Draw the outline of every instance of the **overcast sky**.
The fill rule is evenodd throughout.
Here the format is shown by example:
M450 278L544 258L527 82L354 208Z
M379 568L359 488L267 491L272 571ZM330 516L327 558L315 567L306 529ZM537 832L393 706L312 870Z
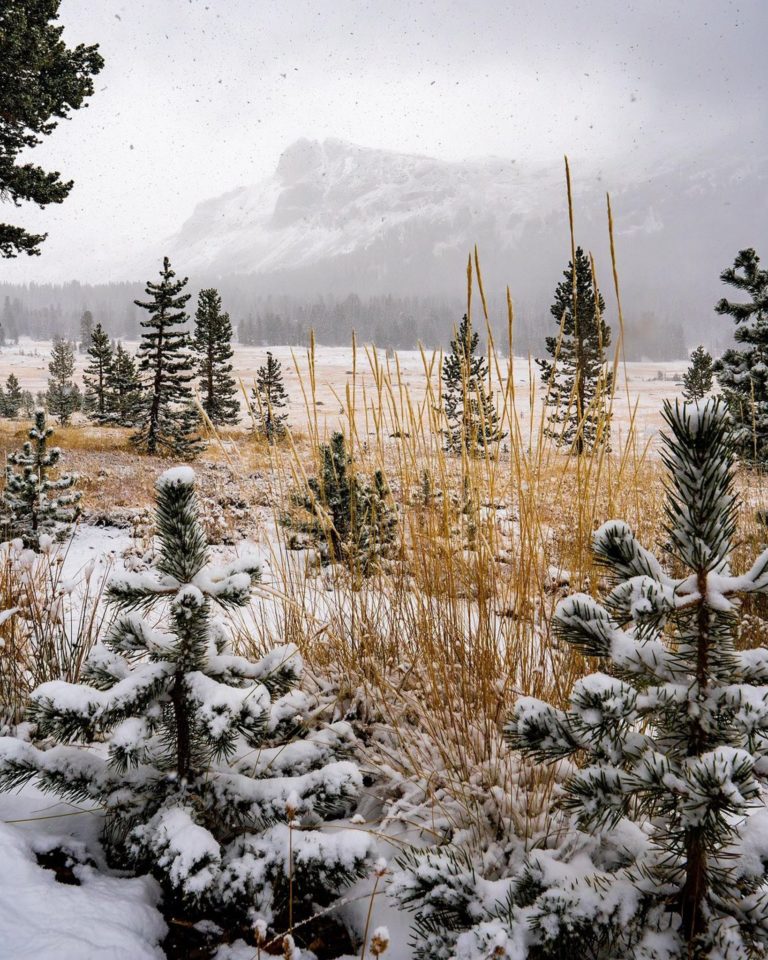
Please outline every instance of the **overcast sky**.
M764 151L768 140L766 100L768 0L505 0L448 2L322 0L62 0L61 15L69 42L99 42L106 64L88 109L77 113L33 153L36 160L75 179L77 185L63 207L16 214L6 205L0 216L50 232L42 257L0 261L0 280L104 279L121 257L134 260L137 250L175 232L199 201L271 174L283 149L299 137L337 137L362 144L456 160L490 154L526 161L559 161L565 151L575 162L602 168L616 184L639 164L689 158L711 150Z

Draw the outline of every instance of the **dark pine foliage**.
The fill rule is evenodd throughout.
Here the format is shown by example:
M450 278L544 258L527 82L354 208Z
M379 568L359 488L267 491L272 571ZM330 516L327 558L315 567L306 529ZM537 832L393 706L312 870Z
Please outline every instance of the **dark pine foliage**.
M165 256L159 283L147 282L148 301L135 301L136 305L147 311L150 317L141 321L142 338L138 353L138 365L146 391L137 420L137 430L133 438L135 445L147 453L188 458L194 457L203 446L197 433L199 416L193 402L192 383L194 379L194 367L187 325L188 318L185 307L191 295L183 292L188 278L178 279Z
M108 422L110 412L109 407L109 383L112 371L113 353L109 337L99 322L92 331L87 353L89 360L84 372L83 379L85 388L83 402L84 410L90 418L100 423Z
M445 447L447 451L459 454L465 452L471 456L481 455L485 449L503 438L498 416L488 384L488 370L485 356L478 352L479 336L473 329L469 317L464 314L459 329L450 344L450 352L443 361L442 370L443 391L442 395L446 424L444 432Z
M47 446L54 429L46 425L45 411L39 408L35 413L35 423L29 432L29 438L21 449L7 455L6 484L3 493L4 516L3 521L4 533L9 538L21 538L27 548L38 550L41 535L63 536L81 512L77 504L81 497L80 492L70 492L78 480L75 474L62 474L54 480L50 474L58 465L61 455L60 448Z
M354 571L367 575L376 568L380 560L389 554L396 539L397 519L389 491L381 471L376 471L370 481L359 474L343 433L335 432L327 444L321 445L319 475L308 479L306 488L295 492L292 497L293 511L283 518L284 526L310 536L319 547L323 562L344 562Z
M570 262L556 290L551 312L558 329L557 335L546 338L546 349L551 359L536 359L541 371L542 385L546 392L546 403L550 409L547 433L558 445L567 447L580 454L609 439L608 401L612 390L612 373L606 369L606 351L611 341L611 332L604 320L605 302L595 285L590 259L579 246L576 250L574 294L574 263Z
M3 416L13 419L17 418L21 410L23 399L23 393L18 380L15 374L11 373L7 378L4 399Z
M699 345L690 355L690 365L683 377L683 394L685 401L696 402L704 398L712 390L713 378L713 361L711 356L706 350L703 345Z
M284 409L288 402L288 396L284 386L280 362L268 351L266 357L266 363L258 368L255 388L252 391L252 404L257 430L268 442L273 443L286 434L288 416Z
M44 207L52 203L62 203L74 184L61 180L59 172L49 172L25 159L19 163L19 155L40 144L71 111L80 109L94 90L93 78L104 67L97 46L78 45L70 50L62 40L63 27L57 25L60 0L5 0L0 6L0 182L0 196L18 205L25 201ZM38 255L46 234L33 234L18 226L0 223L0 256L10 258L21 254Z
M236 424L239 420L240 410L237 398L237 383L232 374L233 368L231 361L233 356L232 339L233 333L229 314L222 311L221 297L216 289L208 288L200 291L195 317L194 350L197 357L200 382L201 402L207 416L216 425Z
M112 363L108 372L107 383L107 422L120 427L134 427L140 419L144 394L135 359L119 342L114 351Z
M748 248L739 252L733 266L724 270L720 277L722 282L732 287L747 299L738 301L720 300L715 307L718 314L731 317L736 325L734 337L738 345L727 350L714 365L714 370L733 419L737 425L736 442L739 455L745 461L762 467L768 463L768 271L759 267L760 259L754 249Z
M79 389L73 380L75 363L74 358L74 347L72 343L60 337L54 337L51 356L49 364L49 379L47 395L47 402L48 410L58 421L63 427L69 423L73 414L80 409L82 399Z

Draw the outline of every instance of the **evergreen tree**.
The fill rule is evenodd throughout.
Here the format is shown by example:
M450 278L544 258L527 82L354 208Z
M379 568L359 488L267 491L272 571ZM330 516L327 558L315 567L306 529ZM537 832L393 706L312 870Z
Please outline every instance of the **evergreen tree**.
M143 388L137 369L135 360L119 342L114 351L111 365L107 373L106 392L107 422L122 427L134 427L141 415L143 396Z
M280 362L268 351L266 357L266 363L258 368L255 388L252 391L252 405L256 419L258 431L270 444L286 435L288 414L282 410L287 406L288 398L284 385Z
M500 428L498 415L487 385L488 377L486 358L477 352L479 337L472 327L471 322L465 313L462 319L458 332L450 344L450 353L444 360L442 366L443 391L442 396L447 426L444 433L446 451L457 453L466 452L471 456L481 455L485 448L500 441L505 435Z
M91 333L91 340L87 350L89 362L84 371L83 379L85 387L83 405L89 417L100 423L107 422L110 414L108 390L113 362L113 351L108 335L98 323Z
M18 380L14 373L10 373L6 382L6 388L4 402L4 415L12 419L17 418L22 407L23 397L23 393Z
M732 267L724 270L719 279L747 297L746 301L731 302L723 297L715 307L717 313L732 317L736 325L734 337L738 346L728 349L714 365L714 370L732 416L737 426L736 439L739 455L747 462L759 465L768 464L768 270L759 268L760 259L753 248L739 251Z
M81 45L70 50L62 40L63 28L55 23L58 17L59 0L5 0L0 9L0 37L3 41L0 65L0 195L17 205L29 200L40 207L63 202L74 184L60 180L59 172L48 172L27 161L26 152L37 145L57 127L59 119L69 117L71 111L80 109L93 92L93 78L104 66L96 46ZM19 226L0 224L0 256L10 258L22 253L37 255L46 235L33 235ZM23 162L18 162L19 154L24 154Z
M146 289L149 301L134 301L136 305L148 311L149 318L140 322L143 332L138 354L138 367L147 389L137 423L138 429L133 439L136 445L150 454L162 454L193 458L203 446L196 433L200 418L194 407L191 384L194 374L190 340L186 328L188 317L184 309L191 295L183 292L188 280L176 280L167 256L164 260L159 284L148 281Z
M222 313L220 295L215 288L200 290L195 319L194 349L198 357L202 406L212 423L218 425L235 424L239 421L240 410L237 398L237 383L232 375L233 367L231 361L234 352L231 344L233 333L229 313Z
M23 390L21 400L21 412L25 418L30 418L34 417L35 409L35 400L30 390Z
M713 377L713 363L711 355L706 351L703 345L699 345L690 355L690 365L683 377L683 395L685 400L689 402L696 402L703 399L712 389Z
M3 342L7 340L12 342L18 339L16 332L16 325L14 311L11 305L10 297L6 295L4 301L2 316L0 318L0 327L2 331Z
M208 917L221 926L252 928L257 917L277 931L286 928L288 915L296 925L318 904L328 903L340 886L357 878L368 863L370 840L358 831L317 829L323 820L344 814L362 789L362 777L355 763L341 758L353 745L352 729L344 722L313 731L308 723L310 703L294 690L303 665L294 645L279 647L255 663L233 652L226 626L215 613L247 606L259 563L246 557L223 569L208 566L208 547L195 500L193 471L184 467L166 472L157 483L158 558L152 571L120 575L108 588L107 599L116 615L103 642L89 655L82 683L47 682L32 693L30 715L38 737L59 742L48 750L14 738L0 738L0 786L10 790L28 781L71 800L97 804L106 814L104 841L112 862L141 873L151 871L163 885L167 913L196 920Z
M82 315L80 321L80 345L79 349L81 353L86 351L92 345L92 341L94 330L94 319L91 310L85 310ZM99 323L99 329L102 327Z
M607 402L613 388L613 374L606 369L606 350L611 341L610 329L603 319L605 304L602 296L595 288L590 259L579 246L576 250L575 273L576 288L574 297L574 264L570 262L556 290L551 312L558 328L558 335L546 337L546 349L552 359L537 359L546 396L546 403L550 408L547 433L558 445L565 446L580 454L609 439L609 416Z
M29 438L20 450L7 455L6 483L3 493L5 513L3 521L8 539L22 538L26 547L38 549L40 537L44 534L61 538L65 535L70 525L78 518L80 510L77 504L81 497L80 492L69 492L78 480L75 474L62 474L56 479L50 479L50 471L57 467L62 451L57 447L48 448L48 441L54 430L47 426L45 412L39 409L35 413L35 424L29 431ZM13 467L20 467L22 472L17 472Z
M80 393L73 379L75 363L73 344L58 336L53 339L51 358L48 368L50 375L47 394L47 406L50 413L58 419L60 425L64 426L69 423L74 412L79 409L81 401Z
M739 594L768 593L768 550L743 577L731 575L730 561L737 514L730 424L723 405L712 400L701 405L665 406L664 460L670 474L666 512L667 550L682 576L672 576L636 539L625 523L611 520L594 535L594 552L615 583L603 606L584 594L561 602L554 622L561 637L586 655L602 660L609 672L589 675L574 686L569 707L562 711L528 698L518 703L509 731L513 745L542 760L582 754L584 762L566 785L565 806L574 812L584 830L619 829L626 817L647 824L647 843L631 865L616 863L616 883L632 882L637 892L623 914L584 917L590 927L604 921L608 956L651 956L650 945L664 932L673 948L668 956L706 958L761 956L768 943L768 909L763 894L768 860L749 847L756 825L744 820L766 782L768 742L768 650L736 651L734 644ZM569 925L568 912L588 895L586 877L569 903L552 901L538 923L542 935L555 941ZM584 928L579 935L592 939L596 931Z
M366 575L374 570L380 559L388 555L396 538L397 519L382 472L376 471L371 484L358 474L343 434L336 431L328 444L320 445L320 476L308 478L306 490L295 491L292 497L293 512L282 518L286 527L308 535L320 546L323 562L344 562L352 569Z

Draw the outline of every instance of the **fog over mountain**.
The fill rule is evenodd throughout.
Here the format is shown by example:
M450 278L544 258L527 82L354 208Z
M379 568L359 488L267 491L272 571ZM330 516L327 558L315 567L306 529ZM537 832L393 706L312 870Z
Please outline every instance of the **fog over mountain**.
M249 275L256 291L313 295L319 293L452 295L461 290L468 251L477 243L489 292L500 292L509 283L514 296L527 303L549 297L570 253L567 201L563 164L534 164L499 158L456 163L358 146L335 139L299 140L284 151L271 177L200 203L178 233L160 245L141 265L148 271L166 250L179 268L201 282L239 274ZM746 160L721 156L672 163L612 187L597 170L573 170L576 242L594 252L601 286L612 283L605 192L611 188L619 271L628 306L634 312L662 307L685 310L691 321L700 312L708 315L719 290L718 275L742 246L765 244L768 218L768 168L763 157Z

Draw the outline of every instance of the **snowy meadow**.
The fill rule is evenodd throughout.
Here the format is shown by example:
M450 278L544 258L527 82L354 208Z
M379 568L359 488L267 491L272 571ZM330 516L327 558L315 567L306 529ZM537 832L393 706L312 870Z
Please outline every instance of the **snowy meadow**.
M0 960L767 960L768 931L768 273L757 251L765 230L764 2L745 0L725 13L711 0L698 18L670 3L436 4L311 4L4 0L0 5L0 206L0 370L0 925Z
M659 401L679 393L675 365L618 364L611 443L574 458L546 434L542 389L530 362L492 351L487 377L500 414L501 440L475 457L445 452L439 355L385 353L354 345L351 350L275 349L284 364L290 430L273 443L260 436L249 390L265 351L235 352L235 367L245 388L241 424L207 429L206 445L184 482L191 486L205 561L230 570L220 574L169 573L162 552L186 552L197 539L164 529L170 508L156 514L156 499L168 485L168 459L135 455L127 429L94 425L78 415L52 437L62 448L62 470L77 470L81 513L62 538L42 537L35 552L16 539L2 546L4 743L0 756L16 770L0 800L8 877L0 919L8 956L60 956L255 958L259 956L438 958L555 956L531 918L543 915L575 945L585 944L584 926L632 916L633 882L610 876L629 850L646 857L637 834L606 831L603 847L580 832L562 801L575 768L570 759L527 753L509 739L508 725L516 704L532 696L561 709L596 662L592 651L565 642L557 626L559 603L573 594L604 596L612 582L593 550L593 532L620 517L647 546L665 545L665 467L659 451ZM193 729L219 739L195 760L206 784L218 775L246 778L271 799L235 800L232 784L215 799L188 786L164 807L150 804L143 844L123 794L148 765L163 771L162 745L179 738L177 721L167 719L170 687L137 696L129 712L109 698L133 670L154 670L178 616L162 595L239 576L240 603L221 605L217 586L198 631L205 639L196 664L209 685L196 701ZM296 495L322 476L334 431L344 435L346 466L365 492L379 470L388 503L386 549L352 554L322 533L336 522L331 503L311 519L312 503ZM765 543L764 492L760 475L740 470L733 479L742 499L734 532L733 569L746 572ZM759 650L765 642L765 601L759 591L745 596L734 627L736 650ZM514 893L534 869L541 896L575 896L579 923ZM0 353L0 362L27 377L28 344ZM28 422L2 420L3 441L10 450L26 436ZM676 956L674 924L661 939L667 952L645 953L630 939L626 956ZM76 789L65 782L83 762L91 785L106 760L104 784ZM583 883L608 884L616 895L605 904L583 895ZM115 817L132 823L129 845L114 842ZM240 811L222 832L221 801ZM292 683L270 679L276 658ZM347 489L346 511L367 502ZM145 606L144 589L160 594L160 606ZM46 900L46 924L40 925L35 903ZM350 781L341 791L335 764ZM168 774L144 774L155 785Z

